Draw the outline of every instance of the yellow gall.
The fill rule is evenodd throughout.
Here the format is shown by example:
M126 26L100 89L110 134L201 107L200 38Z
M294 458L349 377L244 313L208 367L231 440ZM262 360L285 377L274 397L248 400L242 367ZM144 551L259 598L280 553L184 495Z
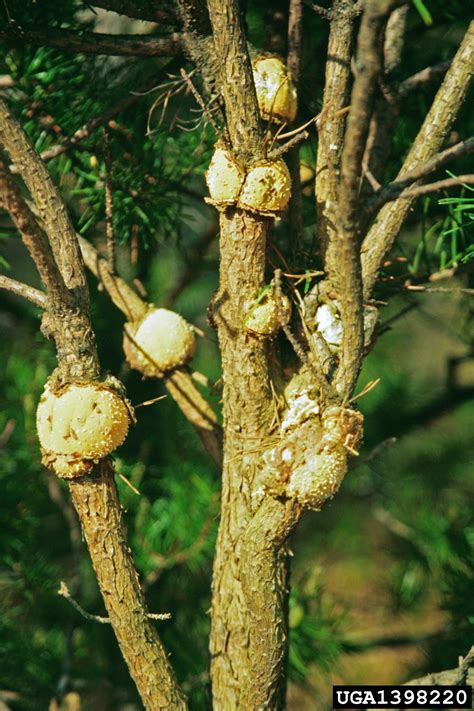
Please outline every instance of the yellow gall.
M287 207L291 194L291 178L287 166L283 160L271 161L263 161L254 165L247 174L239 199L238 206L256 213L270 216L280 213Z
M254 81L256 89L258 104L262 118L279 123L291 122L295 119L297 111L297 96L296 89L288 74L285 64L278 57L259 57L252 63Z
M114 391L99 383L70 384L56 394L46 385L37 409L37 431L43 455L43 463L62 477L68 478L87 473L92 467L94 462L108 455L123 443L127 435L131 419L129 405Z
M191 327L184 318L172 311L161 308L157 309L152 308L138 324L126 324L124 339L124 351L127 359L132 367L149 377L161 377L164 372L172 370L187 363L195 354L195 336Z
M232 205L236 203L244 181L244 172L240 166L236 163L229 151L220 146L217 146L206 174L206 182L210 193L210 197L207 201L218 206Z
M275 335L284 324L288 323L291 315L291 304L288 298L283 294L280 299L274 291L270 290L262 299L251 306L247 313L245 320L245 329L258 336L267 337Z

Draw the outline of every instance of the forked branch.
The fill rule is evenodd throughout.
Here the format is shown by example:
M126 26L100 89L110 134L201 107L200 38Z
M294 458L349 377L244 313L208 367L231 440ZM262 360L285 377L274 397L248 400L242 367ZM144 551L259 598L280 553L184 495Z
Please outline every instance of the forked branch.
M456 54L449 69L396 180L402 180L411 172L430 159L441 149L468 92L474 72L474 20L470 25ZM380 270L410 210L415 195L411 199L397 200L382 207L375 221L364 240L362 250L362 266L365 298L370 298Z

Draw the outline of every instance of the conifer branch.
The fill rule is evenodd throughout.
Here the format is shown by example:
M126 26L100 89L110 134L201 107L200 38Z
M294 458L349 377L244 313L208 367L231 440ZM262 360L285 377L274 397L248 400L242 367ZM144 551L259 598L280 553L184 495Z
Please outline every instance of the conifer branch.
M401 82L398 88L398 93L400 98L404 98L409 94L428 83L444 76L451 65L452 60L448 60L428 67L410 76Z
M102 458L89 476L81 476L69 480L69 491L78 514L102 595L116 636L124 657L147 711L159 711L164 708L184 710L188 704L180 689L156 630L150 623L145 601L131 555L110 461ZM0 141L12 160L21 168L21 175L30 192L51 245L55 262L69 294L68 300L61 301L60 291L49 292L48 310L43 320L43 330L52 335L56 343L58 367L53 377L61 383L82 380L99 380L100 366L89 311L88 295L83 263L76 235L60 193L56 189L43 163L24 132L4 102L0 101Z
M407 157L397 179L403 179L409 173L431 158L440 150L445 139L448 134L468 92L474 72L474 20L470 25L461 44ZM369 298L376 282L379 271L399 232L409 212L413 200L416 196L402 201L395 200L381 209L373 225L364 239L362 250L362 266L365 298Z
M329 279L335 286L340 303L340 313L343 330L340 366L336 375L336 389L346 397L350 397L359 374L364 349L362 283L359 249L359 229L358 212L360 183L362 174L362 162L371 119L375 88L383 67L383 46L384 30L390 13L396 5L395 0L387 0L381 3L377 0L368 0L364 7L357 43L356 74L351 96L351 107L348 118L341 158L341 176L338 188L339 224L337 231L337 246L333 249L337 257L337 265L330 259L327 265Z
M166 375L164 381L167 389L184 415L195 429L206 449L216 463L220 466L222 462L222 430L218 422L215 412L193 382L189 371L185 368L180 368ZM120 276L111 273L106 259L100 256L92 245L84 237L78 236L79 242L86 266L101 281L116 307L123 312L128 321L139 321L147 312L147 305L135 291Z
M38 225L34 216L9 170L6 162L0 154L0 198L4 209L8 212L33 260L48 294L56 304L70 302L70 295L65 285L61 274L54 259L47 237Z
M171 8L166 7L168 3L157 2L156 0L94 0L91 5L129 17L162 24L172 25L176 23L176 15L172 12Z
M393 181L379 190L368 203L365 212L367 219L380 209L386 202L397 199L398 196L408 197L423 194L423 192L406 191L405 189L421 179L445 166L447 163L460 157L474 152L474 136L454 145L435 155L413 170L406 174L403 178Z
M47 296L42 292L28 285L3 275L0 275L0 289L8 290L8 291L29 301L41 309L46 309L48 304Z
M44 27L39 29L31 27L22 27L12 23L5 29L0 30L0 41L10 42L14 44L19 42L56 48L66 52L101 55L147 57L170 57L180 55L182 51L181 34L176 32L166 36L146 35L114 35L52 27Z

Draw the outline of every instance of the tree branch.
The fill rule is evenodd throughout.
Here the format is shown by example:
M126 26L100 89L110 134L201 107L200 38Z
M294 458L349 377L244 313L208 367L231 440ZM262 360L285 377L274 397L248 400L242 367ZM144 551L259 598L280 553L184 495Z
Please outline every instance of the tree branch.
M359 186L362 173L362 160L368 134L376 85L383 68L383 52L385 29L389 15L395 4L395 0L369 0L365 6L357 43L356 73L351 98L351 107L348 118L341 161L341 175L340 196L342 200L342 220L349 223L349 229L353 231L359 194Z
M20 233L23 241L37 267L41 280L49 295L55 303L71 303L71 298L53 256L47 237L38 225L33 214L22 196L19 188L10 172L0 153L0 194L3 206L9 213L13 222Z
M399 114L400 104L400 99L394 85L393 77L401 61L404 44L409 6L405 5L394 10L388 19L384 41L383 60L384 70L377 89L377 96L366 145L363 166L366 179L362 187L361 195L372 193L371 178L382 181L383 180L388 157L390 153L393 139L395 123Z
M438 685L442 686L455 685L462 685L466 684L470 686L474 685L474 646L469 651L457 668L445 671L429 674L423 677L417 678L405 683L408 686L433 686Z
M450 130L468 91L474 70L474 22L471 22L459 49L451 65L399 174L398 179L404 178L407 174L429 159L438 152ZM365 238L362 249L362 265L365 299L370 297L380 269L398 234L407 216L414 198L410 200L396 201L382 208L376 220Z
M28 285L3 275L0 275L0 289L4 289L9 291L18 296L20 296L34 304L36 306L42 309L46 309L48 304L47 296L42 292Z
M393 181L378 191L368 203L365 212L367 218L369 218L383 206L388 201L394 200L399 196L407 197L414 194L413 191L404 192L406 188L429 174L438 170L451 161L457 158L474 152L474 136L454 145L435 155L420 165L415 169L407 173L402 179ZM415 193L418 195L424 193Z
M298 134L286 144L286 151L289 147L294 148L288 155L287 160L291 178L292 190L289 205L289 222L291 234L292 250L295 255L301 250L303 245L304 229L300 172L299 150L290 144L296 139L303 140L303 134ZM302 39L302 21L303 17L302 0L290 0L288 26L288 42L287 65L288 72L296 88L298 97L300 86ZM285 145L279 149L284 150Z
M341 110L348 105L351 70L352 42L354 17L352 0L334 0L328 45L323 103L318 126L318 148L316 164L315 194L317 207L317 231L326 265L332 273L337 270L337 231L338 217L336 213L338 184L345 123L345 113Z
M60 195L53 183L49 174L28 138L4 102L0 100L0 138L13 161L21 167L21 175L29 190L50 241L52 250L67 289L77 289L78 300L88 303L87 287L84 268L74 228Z
M149 621L146 605L130 552L120 505L113 477L114 471L109 460L102 460L94 468L91 476L81 476L69 481L69 488L74 505L78 513L106 608L124 657L147 711L160 711L164 709L185 709L187 705L156 631ZM49 307L46 315L48 330L55 338L58 354L58 368L53 377L62 382L100 379L100 367L88 307L88 295L82 259L74 230L59 192L55 189L43 163L21 128L4 103L0 101L0 138L10 157L21 169L22 177L30 191L50 240L57 265L69 290L70 300L61 303L59 295L48 294Z
M159 9L157 1L150 0L94 0L91 5L110 11L133 18L141 19L147 21L171 25L176 24L176 15L170 10ZM160 3L160 5L166 5L167 3Z
M404 190L396 195L388 196L384 202L401 199L407 200L407 199L411 200L420 196L447 189L454 187L461 187L463 184L474 185L474 174L469 174L467 175L462 175L437 181L429 184Z
M86 54L121 56L140 56L144 57L163 56L178 56L182 50L181 37L180 33L173 33L167 36L141 35L112 35L60 28L46 27L39 29L9 25L7 29L0 30L0 40L14 43L19 41L41 46L53 47L68 52L76 52Z
M414 74L401 82L398 88L398 93L400 98L404 98L409 94L427 83L443 77L449 68L453 60L448 60L426 68Z
M222 431L214 411L208 402L201 394L193 382L188 370L183 368L175 370L164 378L165 385L169 393L190 423L194 427L204 446L219 467L222 463ZM121 277L111 274L106 259L100 256L92 245L86 240L79 236L79 242L86 265L95 276L101 281L115 305L126 317L128 321L138 321L146 314L147 305Z
M341 177L338 190L339 217L337 244L331 247L330 256L337 254L337 265L332 258L328 259L327 268L330 282L335 285L340 303L340 312L343 331L340 366L336 375L336 389L346 397L350 397L358 377L364 349L362 283L359 249L359 231L358 212L360 183L362 172L362 162L368 134L376 85L382 69L383 43L385 26L390 12L395 5L395 0L369 0L365 6L358 37L357 50L357 69L351 97L351 109L349 113L341 159Z

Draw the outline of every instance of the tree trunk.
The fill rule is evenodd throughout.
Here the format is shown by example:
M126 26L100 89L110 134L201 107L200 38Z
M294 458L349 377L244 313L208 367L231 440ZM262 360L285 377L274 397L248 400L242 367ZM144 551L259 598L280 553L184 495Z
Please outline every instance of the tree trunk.
M282 545L295 516L293 504L283 504L272 498L264 497L260 473L262 453L268 446L274 413L267 359L268 343L246 332L244 324L245 306L257 297L264 284L265 244L271 221L236 210L221 214L221 263L220 288L213 305L214 318L217 326L221 351L224 385L224 414L225 436L221 516L214 567L211 644L211 671L215 709L278 709L283 707L285 684L284 668L287 654L287 573L286 554Z

